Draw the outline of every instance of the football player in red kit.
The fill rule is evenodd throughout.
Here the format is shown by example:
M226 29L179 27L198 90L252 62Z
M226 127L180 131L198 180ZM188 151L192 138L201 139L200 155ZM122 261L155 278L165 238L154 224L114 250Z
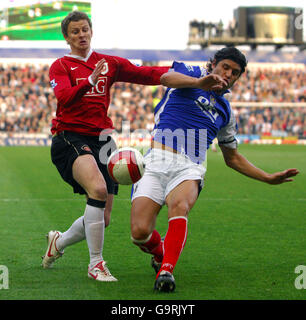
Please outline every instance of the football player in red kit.
M107 267L102 254L104 239L104 229L109 224L113 198L118 188L108 174L106 166L99 159L99 153L104 144L112 141L110 136L105 139L98 139L101 131L113 128L112 120L107 116L110 99L110 89L113 83L117 81L134 83L146 85L159 85L161 75L168 71L169 67L162 67L136 66L126 59L102 54L91 50L92 26L91 21L85 13L73 11L62 22L62 33L71 50L69 54L57 60L51 65L49 73L51 85L58 101L56 115L52 122L52 133L51 158L63 179L72 186L75 193L85 194L87 201L84 214L75 221L68 230L62 233L58 231L50 231L47 236L48 243L42 264L43 268L50 268L56 259L61 257L66 247L85 239L88 245L90 258L88 269L88 277L100 281L117 281Z

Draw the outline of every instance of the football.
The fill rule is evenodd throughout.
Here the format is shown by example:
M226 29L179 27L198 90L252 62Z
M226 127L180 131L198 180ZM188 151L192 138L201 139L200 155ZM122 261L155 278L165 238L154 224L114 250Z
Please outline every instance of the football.
M140 180L144 173L145 169L144 159L141 153L137 149L129 147L120 148L115 150L110 156L107 163L107 168L110 176L113 180L119 184L125 185L129 185L135 183Z

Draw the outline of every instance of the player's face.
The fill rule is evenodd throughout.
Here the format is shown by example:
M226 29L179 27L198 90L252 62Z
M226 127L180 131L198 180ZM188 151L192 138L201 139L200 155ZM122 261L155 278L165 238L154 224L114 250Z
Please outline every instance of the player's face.
M241 67L235 62L229 59L225 59L220 61L217 65L213 62L212 66L213 68L212 73L220 75L228 84L223 90L225 90L231 88L238 79L240 76L241 71Z
M81 20L77 21L71 21L68 26L68 36L64 36L71 49L71 54L86 56L90 49L90 45L92 36L92 31L89 24L87 20Z

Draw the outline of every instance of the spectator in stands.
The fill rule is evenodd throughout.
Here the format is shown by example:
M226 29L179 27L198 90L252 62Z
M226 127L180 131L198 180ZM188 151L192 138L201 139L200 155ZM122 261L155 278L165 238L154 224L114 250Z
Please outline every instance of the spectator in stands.
M24 66L15 64L6 66L0 64L0 132L18 132L49 133L52 118L56 109L56 100L48 81L48 65L35 65L30 63ZM306 75L305 70L286 69L274 70L266 68L258 68L246 71L241 77L239 86L234 86L229 101L234 102L306 102ZM147 87L134 84L116 83L112 88L111 104L109 110L109 114L118 133L122 132L122 122L131 119L136 122L131 129L141 128L152 131L154 121L152 111L163 95L164 88L160 86L156 87ZM297 135L306 137L306 108L248 108L240 107L235 109L240 134L248 134L255 133L261 135L265 133L271 134L273 122L277 121L277 131L285 135Z

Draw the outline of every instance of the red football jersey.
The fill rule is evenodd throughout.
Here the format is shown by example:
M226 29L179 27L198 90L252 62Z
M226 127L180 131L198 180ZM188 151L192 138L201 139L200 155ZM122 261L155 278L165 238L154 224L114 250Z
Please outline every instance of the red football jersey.
M168 71L169 67L136 66L126 59L115 56L106 55L91 51L85 59L82 59L68 55L56 60L51 66L49 71L50 83L53 89L58 102L57 106L56 117L52 121L52 126L51 130L52 134L58 133L65 130L72 131L87 135L99 135L103 129L113 128L113 124L111 119L107 115L110 99L110 89L113 83L117 81L122 82L127 82L146 85L160 85L160 75ZM95 66L101 59L105 60L104 67L96 85L92 86L88 79L95 68Z

